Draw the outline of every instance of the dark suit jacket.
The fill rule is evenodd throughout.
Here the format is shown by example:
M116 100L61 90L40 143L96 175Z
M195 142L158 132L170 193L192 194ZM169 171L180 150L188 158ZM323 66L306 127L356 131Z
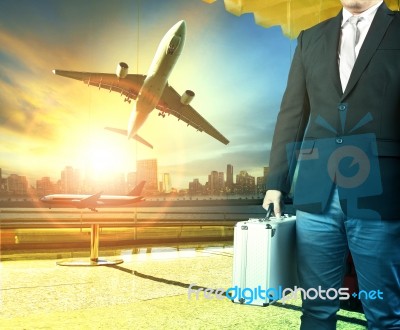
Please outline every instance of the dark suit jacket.
M338 64L338 49L340 36L342 13L307 30L301 32L290 70L287 87L282 102L275 129L270 160L270 170L267 182L267 188L289 193L296 164L298 165L294 187L294 206L298 209L313 213L319 213L323 211L328 201L333 186L337 184L342 205L342 209L350 215L368 218L400 219L400 17L399 12L390 11L384 3L378 9L356 61L346 89L343 94L341 87ZM303 141L301 151L298 144Z

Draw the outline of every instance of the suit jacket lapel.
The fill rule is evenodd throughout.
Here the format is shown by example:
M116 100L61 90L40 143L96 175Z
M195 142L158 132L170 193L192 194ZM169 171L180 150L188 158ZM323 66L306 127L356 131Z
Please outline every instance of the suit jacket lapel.
M340 33L341 29L340 29L342 18L342 12L340 11L338 15L331 20L329 25L326 26L327 31L325 35L326 35L326 39L327 47L326 56L327 56L326 60L329 66L329 75L333 81L333 84L336 88L338 94L340 95L343 93L342 91L339 72L338 63L338 47L340 39Z
M389 25L393 18L393 14L386 6L384 2L378 9L372 22L370 28L362 46L354 66L345 91L342 96L342 100L347 96L354 87L356 83L367 66L380 43Z

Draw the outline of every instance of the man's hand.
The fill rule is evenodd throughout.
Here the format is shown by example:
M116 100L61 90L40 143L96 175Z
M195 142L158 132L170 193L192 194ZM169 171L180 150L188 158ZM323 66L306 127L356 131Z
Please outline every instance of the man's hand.
M280 191L276 190L268 190L265 195L262 207L267 210L270 203L273 203L274 207L274 212L277 219L281 218L282 209L281 211L282 194Z

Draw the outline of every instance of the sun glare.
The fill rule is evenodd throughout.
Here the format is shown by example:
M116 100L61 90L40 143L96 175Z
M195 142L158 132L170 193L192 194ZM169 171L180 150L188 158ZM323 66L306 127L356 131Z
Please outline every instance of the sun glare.
M106 174L112 172L118 171L118 166L117 159L120 157L115 157L110 147L103 147L93 146L92 150L90 150L89 157L90 166L96 174Z
M109 137L103 137L99 136L94 140L90 141L84 149L85 153L82 157L85 163L84 165L92 177L106 179L111 177L116 174L123 173L134 170L134 160L129 157L130 153L130 149L128 144L123 138L118 141L114 138Z

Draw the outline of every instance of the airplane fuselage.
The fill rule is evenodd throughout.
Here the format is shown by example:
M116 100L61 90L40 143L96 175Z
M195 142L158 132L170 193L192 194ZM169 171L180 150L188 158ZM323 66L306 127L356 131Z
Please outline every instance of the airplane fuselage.
M143 84L139 92L135 106L131 113L128 125L128 136L129 138L135 135L143 124L152 110L157 106L167 84L169 76L181 53L184 45L186 30L186 26L184 21L180 21L173 26L165 35L161 41L158 47Z
M131 103L134 99L134 105L125 129L110 127L104 128L134 140L152 149L153 145L140 136L138 132L145 122L150 113L155 109L161 111L157 114L164 118L166 114L173 116L200 132L206 133L224 144L228 144L229 140L223 135L190 105L195 95L193 91L188 89L183 93L178 93L169 82L169 77L183 49L186 35L186 25L183 19L170 28L159 43L157 50L146 75L142 74L128 74L129 65L124 62L119 62L114 74L109 73L87 72L60 70L53 70L54 74L82 81L85 85L92 86L112 92L116 92L125 97L123 101Z
M143 197L139 196L125 196L103 195L95 201L91 202L85 202L85 200L93 195L60 194L55 194L51 195L48 195L40 199L42 202L47 204L51 207L66 207L71 206L79 208L91 208L113 206L117 206L129 204L141 201Z

